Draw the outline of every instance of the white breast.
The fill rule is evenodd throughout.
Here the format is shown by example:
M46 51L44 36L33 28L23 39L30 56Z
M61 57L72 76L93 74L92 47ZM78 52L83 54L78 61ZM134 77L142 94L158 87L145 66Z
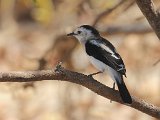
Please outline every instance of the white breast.
M100 61L91 56L89 56L90 61L93 65L95 67L102 72L108 72L112 79L116 82L116 79L114 78L119 78L120 81L121 79L118 72L116 71L112 68Z
M103 72L106 70L107 70L107 65L100 61L91 56L89 56L89 58L91 62L93 65L94 66L99 70Z

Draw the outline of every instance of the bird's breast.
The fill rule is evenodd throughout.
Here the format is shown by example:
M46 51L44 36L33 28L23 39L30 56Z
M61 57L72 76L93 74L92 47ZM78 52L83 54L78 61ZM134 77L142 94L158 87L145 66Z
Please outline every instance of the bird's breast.
M95 57L89 56L89 58L90 62L94 65L93 66L102 72L103 72L107 69L107 65L97 59L93 58Z

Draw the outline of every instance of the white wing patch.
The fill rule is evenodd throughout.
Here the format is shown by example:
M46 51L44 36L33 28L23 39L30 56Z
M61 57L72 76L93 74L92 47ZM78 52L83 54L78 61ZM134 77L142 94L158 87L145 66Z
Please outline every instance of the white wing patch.
M110 48L103 44L100 44L100 46L108 52L112 54L115 54L113 52Z
M91 43L102 48L108 52L112 54L110 55L116 59L120 59L121 58L117 57L111 49L105 45L96 41L97 40L92 40Z
M111 55L111 56L117 59L121 59L118 57L114 54Z
M116 56L112 50L110 48L103 44L100 44L100 46L108 52L111 53L111 56L117 59L121 59L120 58Z

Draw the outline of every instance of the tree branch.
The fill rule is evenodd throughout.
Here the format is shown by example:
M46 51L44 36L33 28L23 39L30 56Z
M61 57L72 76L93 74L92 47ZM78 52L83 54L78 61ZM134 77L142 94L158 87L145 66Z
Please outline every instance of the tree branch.
M153 29L160 40L160 12L156 11L152 0L136 0L136 2L142 12L146 18Z
M5 73L1 72L0 75L0 82L29 82L33 81L52 80L57 80L66 81L78 84L83 86L98 94L99 95L117 102L123 104L118 91L108 87L92 78L93 77L87 77L89 76L79 73L70 71L63 68L59 65L58 65L55 70L44 70L34 71L16 72L11 72ZM132 95L133 102L131 105L127 105L140 111L156 118L160 118L160 108L157 107L144 101L145 100L141 100L133 96Z

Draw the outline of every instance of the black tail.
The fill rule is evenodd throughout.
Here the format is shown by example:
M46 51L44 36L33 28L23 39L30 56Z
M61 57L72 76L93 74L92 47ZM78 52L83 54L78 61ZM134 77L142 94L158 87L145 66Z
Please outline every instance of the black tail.
M124 103L132 104L130 103L132 103L132 99L128 90L123 80L123 77L120 78L122 78L121 82L117 81L117 85L119 90L120 95Z

